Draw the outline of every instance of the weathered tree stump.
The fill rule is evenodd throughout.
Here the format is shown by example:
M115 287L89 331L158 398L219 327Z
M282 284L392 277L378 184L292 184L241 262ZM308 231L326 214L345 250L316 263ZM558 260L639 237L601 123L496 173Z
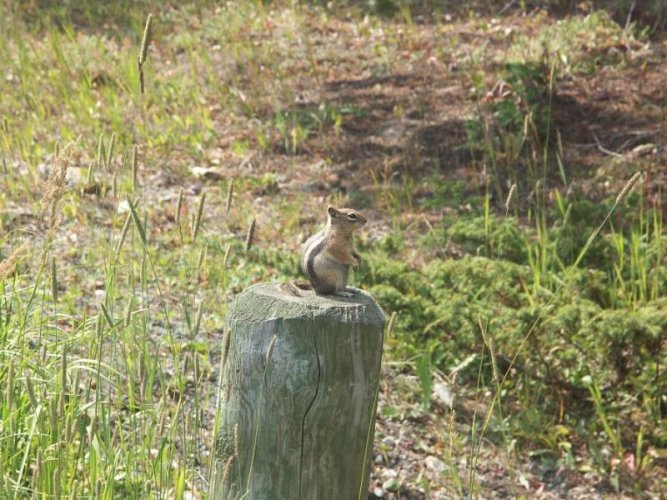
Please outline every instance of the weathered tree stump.
M384 314L370 295L362 291L349 298L318 296L309 291L301 291L301 297L291 294L276 285L261 284L250 287L238 297L228 313L228 331L223 351L221 416L210 485L210 498L220 499L285 500L346 500L365 499L367 495L383 340Z

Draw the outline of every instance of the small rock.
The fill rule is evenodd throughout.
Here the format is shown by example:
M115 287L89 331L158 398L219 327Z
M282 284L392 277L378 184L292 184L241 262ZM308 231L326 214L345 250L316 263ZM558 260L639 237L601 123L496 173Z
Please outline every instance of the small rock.
M451 389L446 383L439 382L434 384L433 391L433 395L435 400L436 400L446 407L451 408L453 404L453 395Z
M220 148L216 147L217 148L212 148L207 150L205 154L208 161L212 164L217 165L221 164L224 157L224 150Z
M67 181L70 186L78 186L86 183L87 179L87 172L82 171L82 169L73 167L68 169L66 175Z
M375 488L373 491L373 495L378 498L383 498L384 496L384 490L381 488Z
M446 464L435 456L427 456L425 460L425 464L427 468L436 472L440 473L444 472L446 468Z
M127 200L123 200L119 202L117 209L117 214L121 215L126 213L130 211L130 207L128 202Z
M398 476L398 472L396 470L390 469L386 469L382 471L382 475L387 478L390 479L396 478Z
M191 166L191 172L195 177L207 180L213 181L220 180L224 178L224 176L219 169L201 167L199 166Z
M174 176L170 171L166 170L159 170L156 174L150 175L147 181L147 184L150 184L152 188L167 188L176 185L176 180Z
M393 448L395 445L395 439L390 436L387 436L381 440L382 444L391 448Z
M339 174L335 173L333 173L326 176L326 182L329 186L334 187L338 186L341 182L341 178Z
M319 170L323 169L326 165L326 163L324 160L320 160L311 165L311 168L315 170Z
M45 179L48 178L50 170L49 166L45 163L41 163L37 165L37 171L41 177Z

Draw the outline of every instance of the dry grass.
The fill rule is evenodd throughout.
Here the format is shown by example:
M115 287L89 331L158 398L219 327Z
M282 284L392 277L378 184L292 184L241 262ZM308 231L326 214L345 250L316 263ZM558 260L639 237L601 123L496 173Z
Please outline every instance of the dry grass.
M61 201L66 189L67 183L67 171L73 154L76 149L76 143L70 143L63 148L57 156L55 162L43 187L43 194L40 202L42 215L46 216L49 229L56 229L61 220Z
M17 265L20 261L28 256L31 245L29 242L25 241L18 247L5 259L0 262L0 280L6 279L14 274Z

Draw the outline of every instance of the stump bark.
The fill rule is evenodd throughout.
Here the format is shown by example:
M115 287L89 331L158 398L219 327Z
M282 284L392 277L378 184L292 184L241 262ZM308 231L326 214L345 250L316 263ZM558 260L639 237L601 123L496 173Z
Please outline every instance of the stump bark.
M218 499L287 500L346 500L365 499L367 495L382 351L384 323L384 313L370 295L362 291L349 298L316 295L310 291L301 291L299 296L286 292L278 284L251 286L239 296L229 310L227 322L228 330L223 348L220 423L216 439L209 497Z

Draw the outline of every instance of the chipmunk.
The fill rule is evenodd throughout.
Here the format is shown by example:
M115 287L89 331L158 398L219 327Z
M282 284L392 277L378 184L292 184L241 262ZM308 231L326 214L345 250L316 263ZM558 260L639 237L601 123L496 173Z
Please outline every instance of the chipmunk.
M301 264L302 269L317 294L331 294L350 297L355 291L346 288L350 265L356 270L361 265L361 257L353 248L353 232L366 224L367 220L357 210L343 208L338 210L332 206L327 206L328 220L325 229L310 237L302 247Z

